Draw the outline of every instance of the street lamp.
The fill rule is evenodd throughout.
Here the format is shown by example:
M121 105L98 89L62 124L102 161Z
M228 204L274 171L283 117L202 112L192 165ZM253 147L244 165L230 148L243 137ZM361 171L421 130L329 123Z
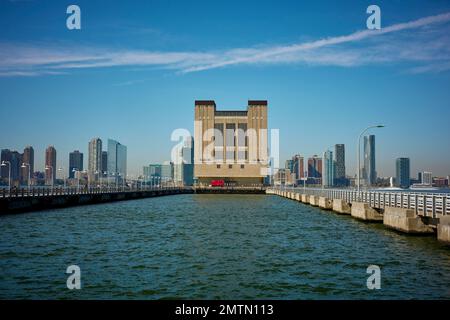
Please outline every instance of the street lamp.
M306 194L306 182L308 179L308 171L304 171L303 178L300 179L303 180L303 184L304 184L303 188L304 190L304 194Z
M360 173L361 169L360 162L360 151L361 139L365 132L366 132L371 129L376 128L383 128L386 126L384 125L372 125L374 126L370 126L363 130L359 136L357 144L357 187L358 194L359 196L360 188Z
M4 167L8 165L9 169L8 182L8 189L10 195L11 187L11 163L8 161L2 161L1 166Z
M102 187L102 178L103 172L98 170L97 171L96 169L95 174L97 174L99 178L100 187L100 191Z
M76 168L73 168L72 170L77 178L77 193L79 193L80 185L80 174L79 176L80 171Z
M28 170L28 192L30 192L31 187L30 189L31 175L31 168L29 163L22 163L21 168L26 168L27 166Z
M53 193L54 183L54 179L53 166L47 165L46 167L45 165L45 170L51 170L51 187Z

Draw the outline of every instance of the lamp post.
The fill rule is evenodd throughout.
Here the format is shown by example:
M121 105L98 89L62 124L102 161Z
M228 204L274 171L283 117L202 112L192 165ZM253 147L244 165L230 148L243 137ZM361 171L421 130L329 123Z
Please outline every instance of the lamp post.
M363 130L359 136L357 144L357 187L358 195L359 197L360 189L360 172L361 168L360 163L360 151L361 139L364 134L365 133L369 130L375 128L383 128L386 126L384 125L372 125Z
M87 189L89 193L90 183L90 175L88 171L87 170L84 170L80 172L84 174L87 176ZM84 187L83 189L85 190Z
M80 172L77 168L73 168L72 170L77 178L77 193L79 193L80 185L80 179L79 172Z
M45 168L45 170L51 170L51 189L53 193L54 183L54 179L53 166L51 166L47 165Z
M306 182L308 178L308 172L306 171L304 171L304 177L300 179L303 180L303 184L304 184L303 188L304 190L304 194L306 194Z
M8 161L2 161L1 166L3 167L7 166L9 167L8 182L8 188L9 194L10 196L11 186L11 163Z
M28 193L30 193L30 189L31 189L30 185L31 179L31 168L29 163L22 163L21 168L26 168L27 166L28 170L28 182L27 180L28 188Z
M97 174L99 178L100 190L102 189L102 178L103 172L98 170L97 171L96 169L95 174Z

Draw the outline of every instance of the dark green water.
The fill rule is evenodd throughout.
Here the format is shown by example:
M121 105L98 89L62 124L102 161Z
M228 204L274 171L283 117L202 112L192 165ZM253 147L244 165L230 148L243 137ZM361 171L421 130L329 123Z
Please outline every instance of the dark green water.
M173 298L218 299L415 299L450 298L450 249L438 243L434 237L415 237L402 235L375 224L367 224L276 196L250 195L180 195L0 217L0 298L79 299L150 299ZM81 268L82 290L71 290L66 289L66 268L74 263ZM366 286L366 268L372 264L381 266L381 290L368 290Z

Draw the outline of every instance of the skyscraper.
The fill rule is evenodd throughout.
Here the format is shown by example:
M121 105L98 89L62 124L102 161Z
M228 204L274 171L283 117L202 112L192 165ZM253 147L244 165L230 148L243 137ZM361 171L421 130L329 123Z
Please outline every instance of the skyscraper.
M11 151L11 161L10 159L11 167L11 183L18 186L20 183L22 175L21 176L22 170L21 166L22 166L23 161L22 163L22 154L17 151Z
M324 162L322 183L324 187L330 187L334 185L334 176L335 178L334 167L335 167L333 159L333 152L328 150L324 153L323 162Z
M103 173L103 176L107 176L108 167L107 160L108 156L107 158L107 151L102 151L102 162L101 169Z
M408 158L398 158L396 161L396 184L398 187L405 188L409 188L411 184L410 183L410 159Z
M174 175L174 166L172 162L165 162L165 163L161 165L161 181L166 183L170 181L170 182L173 181Z
M5 162L3 161L10 163L11 161L11 151L8 149L2 149L1 152L1 159L0 163ZM6 164L5 166L1 166L0 169L1 177L3 180L7 180L9 177L9 172L10 168L7 166L10 166L10 164Z
M298 179L299 180L305 177L304 158L303 156L299 155L295 155L292 159L293 162L292 167L292 173L294 173L295 177L296 183L299 183Z
M433 181L432 177L432 173L430 172L423 172L422 175L422 179L419 181L424 185L432 186Z
M28 183L28 179L29 177L33 177L34 169L34 150L32 146L26 146L24 150L22 157L22 162L26 165L22 168L21 172L22 180L24 183Z
M178 185L193 185L193 172L194 166L193 162L194 152L193 137L187 137L182 145L177 145L174 150L176 154L172 154L173 166L174 174L174 182Z
M89 142L88 163L88 173L91 180L91 181L96 180L99 176L99 174L102 170L102 140L99 138L94 138Z
M335 184L340 186L347 185L346 180L346 176L345 155L345 145L343 144L336 144L335 147Z
M45 183L48 185L52 185L56 179L56 171L57 167L56 160L57 155L56 150L53 146L49 146L46 150L45 155Z
M117 183L121 183L123 179L126 179L127 169L127 148L123 145L116 141L108 138L108 153L107 157L108 165L108 175L112 181Z
M69 154L69 178L73 179L74 177L75 179L75 174L74 169L77 171L83 171L83 153L82 153L77 150L75 150Z
M316 155L312 156L314 157L308 159L308 177L311 178L321 178L322 176L322 159Z
M363 178L367 186L371 186L375 184L377 179L376 167L375 146L375 135L364 136L364 159Z

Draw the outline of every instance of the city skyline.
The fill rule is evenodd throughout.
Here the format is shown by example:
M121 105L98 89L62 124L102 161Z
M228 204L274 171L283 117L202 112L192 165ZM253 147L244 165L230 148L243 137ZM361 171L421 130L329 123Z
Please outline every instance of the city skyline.
M170 141L171 131L186 127L193 135L193 100L214 98L218 105L245 111L245 99L266 99L270 102L268 127L280 129L280 166L296 152L308 158L314 154L322 155L325 147L341 143L346 145L346 174L352 176L356 173L356 138L364 126L381 123L387 127L372 133L377 137L377 176L395 176L395 158L406 157L411 158L411 174L429 170L436 176L450 175L450 148L445 148L445 137L450 136L450 128L442 121L450 116L448 84L450 62L443 58L450 48L449 33L450 3L413 1L406 7L400 3L379 1L385 33L374 37L365 32L360 40L354 33L366 31L366 5L354 1L339 5L305 4L289 2L277 7L275 2L217 3L200 2L174 6L164 3L138 3L108 4L108 13L98 9L104 5L96 1L78 1L84 16L81 30L72 32L65 28L65 6L48 2L18 2L2 1L0 5L0 26L4 32L0 36L0 103L3 115L21 120L3 122L0 148L22 151L27 144L34 147L36 172L43 170L45 149L53 144L58 152L57 162L69 163L69 153L76 149L88 156L87 141L98 136L105 142L110 136L128 147L128 172L141 173L143 165L170 160L170 151L177 142ZM200 12L203 16L197 24L190 23ZM225 30L218 21L228 21ZM92 56L98 57L102 63L94 63ZM252 8L258 3L258 15ZM330 44L326 39L341 42ZM441 46L433 45L437 38ZM40 15L32 14L40 8ZM170 14L174 19L163 19ZM314 47L305 51L304 46Z

